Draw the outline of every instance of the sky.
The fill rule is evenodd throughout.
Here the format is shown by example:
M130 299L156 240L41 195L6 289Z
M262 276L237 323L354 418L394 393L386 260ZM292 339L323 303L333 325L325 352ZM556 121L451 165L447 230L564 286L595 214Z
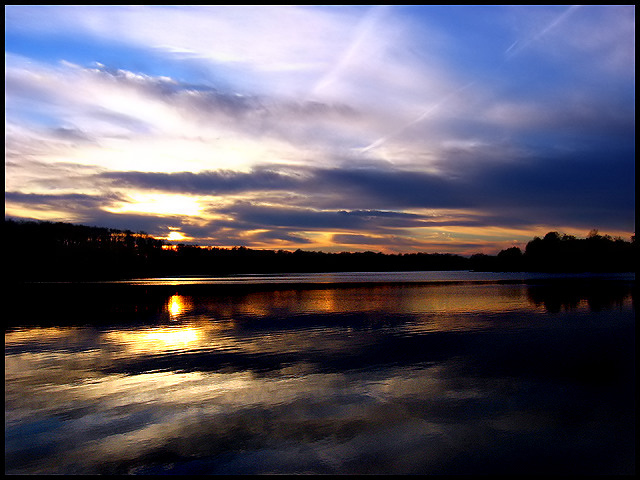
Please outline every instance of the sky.
M584 237L593 229L628 240L635 232L635 6L615 6L43 6L5 5L5 217L67 222L144 232L172 243L292 250L454 253L464 255L497 252L553 231Z

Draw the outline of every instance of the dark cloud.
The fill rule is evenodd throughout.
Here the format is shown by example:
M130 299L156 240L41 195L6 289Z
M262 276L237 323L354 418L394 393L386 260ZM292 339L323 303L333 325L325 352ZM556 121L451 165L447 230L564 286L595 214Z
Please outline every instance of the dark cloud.
M612 226L617 223L617 228L628 229L633 228L635 210L635 152L615 151L535 159L518 165L488 169L475 175L476 191L479 197L478 204L480 208L514 212L521 209L524 214L532 218L532 223L550 222L572 224L578 217L593 222L605 222ZM486 194L480 198L480 188L486 189Z
M486 242L482 243L456 242L441 242L430 240L421 242L412 237L390 236L381 237L362 234L334 234L332 238L333 243L340 245L352 245L373 247L377 247L384 245L399 250L409 251L424 250L428 249L434 251L449 252L455 248L456 250L467 249L478 251L484 246L486 246Z
M63 127L59 127L51 130L53 136L58 139L63 140L71 141L75 143L93 143L94 139L80 129L74 128Z
M267 169L258 169L248 173L226 170L210 171L195 173L189 172L167 173L141 172L106 172L98 175L98 177L112 181L118 185L177 193L214 195L222 193L250 192L268 190L281 190L296 189L299 184L300 180L287 174Z
M373 168L336 168L315 171L315 179L316 185L321 185L329 192L335 191L346 195L345 199L356 198L362 198L374 208L385 209L395 209L412 207L431 208L462 208L472 206L472 201L461 188L460 183L438 175L419 171L401 170L392 170Z
M283 171L267 168L260 168L247 173L221 170L196 173L187 172L171 173L127 172L106 172L98 175L99 178L110 180L118 185L166 191L175 193L196 194L243 193L262 191L292 191L304 194L317 194L336 197L336 202L348 202L365 203L373 200L378 208L393 207L410 207L443 208L467 207L473 204L456 183L441 176L415 171L403 171L374 168L335 168L329 169L301 167L296 171L289 167ZM356 205L354 209L363 209Z
M60 210L74 212L85 211L95 209L120 198L114 195L105 197L85 194L30 194L10 191L5 193L5 202L10 202L23 205L27 205L31 208L43 210Z
M415 239L411 239L398 236L389 236L382 238L378 236L374 236L363 234L336 234L332 236L332 242L338 245L355 245L378 246L382 243L389 246L399 247L414 248L416 245Z
M541 156L521 156L510 161L481 161L478 166L469 159L452 158L460 173L454 175L395 168L389 165L332 168L312 167L264 167L248 172L220 171L167 173L113 172L100 174L99 178L111 180L116 185L188 194L248 194L260 192L263 206L250 202L238 202L217 212L230 215L241 224L264 228L274 226L305 229L325 229L408 228L419 226L455 226L562 224L590 228L585 222L622 229L634 229L635 209L635 150L622 148L607 151ZM461 210L477 212L475 217L461 217L448 221L401 212L410 208ZM283 204L277 193L293 195L296 201L287 207L265 207L264 203Z
M400 248L415 243L415 228L463 227L530 227L536 225L556 225L567 228L634 231L635 225L635 150L621 147L607 152L536 157L522 156L511 161L482 162L475 166L469 158L450 157L461 169L459 175L442 174L395 168L389 164L334 168L265 166L248 172L223 170L194 173L102 172L92 176L102 186L106 180L111 186L200 195L236 195L237 200L223 207L210 207L210 213L223 214L227 218L212 220L207 225L194 226L181 216L159 216L108 213L104 208L123 198L113 193L109 196L74 194L64 195L42 195L6 192L5 201L45 211L70 211L85 223L123 229L142 230L153 235L166 236L169 226L176 227L204 244L237 245L253 246L275 241L293 245L310 243L303 232L322 231L336 232L335 242L356 245L386 244ZM434 209L434 215L408 213L403 209ZM446 218L437 215L438 208L449 212Z
M484 162L464 168L465 164L458 164L459 173L455 176L401 170L389 171L382 169L342 169L316 171L316 179L328 188L344 194L341 198L362 199L372 208L401 210L411 208L471 209L479 213L484 212L490 216L508 218L521 224L543 224L551 221L571 225L575 217L590 218L592 222L606 221L609 225L618 222L617 228L628 229L633 228L635 213L635 150L623 146L605 151L592 151L544 156L524 156L501 162Z
M251 240L254 242L264 242L273 243L273 241L280 241L292 244L293 245L301 244L302 245L312 243L309 239L297 234L287 232L286 230L276 229L257 233L251 236Z
M235 225L243 225L250 229L277 227L305 230L324 230L373 231L391 229L401 229L422 226L425 217L418 215L399 212L364 210L349 211L345 210L317 210L309 208L276 207L272 206L256 205L249 202L238 202L230 207L224 209L220 212L233 216Z

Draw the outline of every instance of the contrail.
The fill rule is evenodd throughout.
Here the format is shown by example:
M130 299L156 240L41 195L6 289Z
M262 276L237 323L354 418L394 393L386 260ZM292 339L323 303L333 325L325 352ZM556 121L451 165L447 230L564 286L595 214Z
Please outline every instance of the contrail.
M393 132L376 140L363 148L357 149L361 154L378 147L390 139L400 134L415 124L421 121L434 111L464 90L477 82L473 81L454 91L446 96L438 102L432 105L416 118L410 122ZM524 43L517 40L511 44L504 53L507 55L507 60L520 52L534 42L538 40L560 24L576 10L582 5L572 5L537 33L526 41Z
M377 5L368 10L365 16L359 23L355 29L355 33L348 47L342 54L340 58L330 71L327 72L316 84L312 90L312 94L316 94L335 81L349 66L352 61L357 55L358 51L366 44L366 39L374 30L379 20L387 13L389 6L381 5Z
M435 110L466 89L470 87L477 82L473 81L459 88L447 95L439 101L430 106L417 117L416 118L395 131L374 141L365 147L358 149L360 153L364 153L370 150L378 147L390 139L402 133L412 126L418 123L430 115Z
M582 5L572 5L562 13L559 15L545 27L536 34L523 43L517 40L505 51L505 55L510 58L517 54L534 42L538 41L542 37L548 33L548 32L556 27Z

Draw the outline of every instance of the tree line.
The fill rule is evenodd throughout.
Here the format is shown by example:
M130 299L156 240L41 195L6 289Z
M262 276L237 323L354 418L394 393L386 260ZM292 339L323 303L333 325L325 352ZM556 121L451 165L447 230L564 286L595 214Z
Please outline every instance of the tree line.
M628 272L637 270L637 247L634 235L630 241L599 234L595 229L585 239L550 231L543 238L537 237L528 242L524 251L517 247L506 248L496 255L476 254L467 257L455 254L423 253L385 254L373 251L332 253L297 250L269 250L240 247L227 248L180 245L167 249L163 241L141 232L56 222L28 221L5 219L5 267L11 278L22 281L37 280L84 280L119 279L174 275L222 275L240 273L275 273L353 271L405 271L438 270L585 272Z

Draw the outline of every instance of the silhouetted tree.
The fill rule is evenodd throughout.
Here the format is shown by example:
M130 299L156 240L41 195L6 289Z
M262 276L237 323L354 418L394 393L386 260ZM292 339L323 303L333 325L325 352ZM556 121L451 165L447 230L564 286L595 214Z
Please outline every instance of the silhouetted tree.
M330 253L312 251L256 250L241 246L231 248L205 247L180 244L171 249L163 249L163 242L143 232L49 222L17 221L5 219L5 269L16 280L44 280L107 279L170 275L224 275L234 273L261 273L355 271L470 270L485 271L635 271L637 263L637 246L634 235L630 242L600 234L594 229L585 240L556 232L548 232L543 238L535 237L527 243L524 253L516 246L501 251L495 256L477 253L468 258L456 254L424 253L384 254L374 251Z
M496 257L481 253L477 253L470 256L469 269L476 271L494 271L498 270L497 265L497 259Z
M11 255L5 255L5 262L14 277L20 279L29 279L33 278L63 280L97 278L118 278L150 271L157 262L162 252L162 242L144 233L134 233L130 231L75 225L59 222L14 221L5 219L6 238Z
M497 268L503 271L521 271L524 269L523 254L520 248L516 246L500 251L497 256L497 263L496 261Z
M536 237L527 244L524 255L524 262L526 269L542 271L592 271L596 272L609 271L635 271L637 264L637 249L634 242L626 242L620 238L615 240L608 235L601 236L595 228L588 235L586 239L581 239L568 235L561 235L557 232L548 232L543 239Z

